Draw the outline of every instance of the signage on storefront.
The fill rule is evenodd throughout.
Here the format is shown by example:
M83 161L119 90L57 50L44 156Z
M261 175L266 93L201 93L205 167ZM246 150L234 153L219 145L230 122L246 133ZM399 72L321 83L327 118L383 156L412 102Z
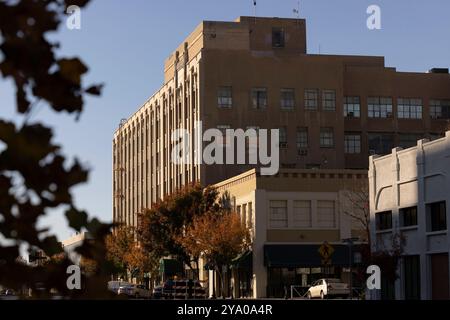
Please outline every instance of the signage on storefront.
M318 251L322 259L322 263L323 265L327 265L331 264L331 257L334 251L334 249L332 245L325 241L319 248Z

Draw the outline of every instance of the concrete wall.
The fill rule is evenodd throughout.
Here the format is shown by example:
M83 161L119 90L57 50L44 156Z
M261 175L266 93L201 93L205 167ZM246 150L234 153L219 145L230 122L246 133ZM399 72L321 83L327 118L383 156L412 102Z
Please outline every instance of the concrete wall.
M403 151L399 148L393 149L392 154L382 157L375 156L370 158L369 180L370 196L372 249L380 251L392 249L392 236L400 233L405 240L403 248L403 255L420 255L421 299L432 299L430 254L439 253L448 253L450 249L450 238L448 234L448 226L450 215L450 132L447 132L445 138L429 142L425 140L418 141L417 146ZM447 230L430 232L428 228L426 204L440 201L447 201L446 217L447 221ZM417 206L418 210L418 226L401 227L399 210L406 207ZM392 229L377 232L375 226L376 213L392 210ZM399 271L401 277L396 283L396 298L404 299L404 287L403 271L400 266Z

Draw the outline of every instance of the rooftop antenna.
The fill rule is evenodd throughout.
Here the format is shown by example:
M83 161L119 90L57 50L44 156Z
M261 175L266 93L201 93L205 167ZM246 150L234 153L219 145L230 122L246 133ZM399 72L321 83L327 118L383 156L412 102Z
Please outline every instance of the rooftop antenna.
M297 4L297 8L295 8L294 7L293 12L297 18L298 19L300 19L300 14L299 16L300 8L300 1L298 1Z

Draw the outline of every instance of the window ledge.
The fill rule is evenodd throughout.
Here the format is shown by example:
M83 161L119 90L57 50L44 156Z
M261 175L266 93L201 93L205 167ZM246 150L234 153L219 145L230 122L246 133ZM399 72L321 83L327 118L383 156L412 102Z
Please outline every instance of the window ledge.
M447 234L447 231L445 230L440 230L438 231L432 231L426 232L426 236L430 236L445 235Z
M377 230L376 229L376 234L383 234L392 233L393 231L392 227L391 229Z
M418 225L411 225L413 226L408 226L400 227L400 231L405 231L416 230L418 229Z

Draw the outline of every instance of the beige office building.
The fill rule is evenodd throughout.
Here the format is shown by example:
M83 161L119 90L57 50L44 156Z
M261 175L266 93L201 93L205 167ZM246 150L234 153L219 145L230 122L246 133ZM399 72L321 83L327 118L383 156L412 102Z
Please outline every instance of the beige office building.
M302 19L289 19L242 17L233 22L203 21L168 58L164 64L164 84L131 117L122 121L113 138L113 221L136 225L136 213L188 182L199 181L204 185L216 183L250 170L253 165L207 165L191 163L175 164L170 161L172 148L171 133L178 128L187 129L193 137L195 121L202 121L203 128L243 128L280 129L280 160L282 168L314 169L368 169L368 155L388 153L394 145L409 146L419 138L441 136L450 116L450 77L446 69L434 69L427 73L398 72L393 68L385 66L383 57L323 55L308 54L306 47L306 22ZM192 151L190 157L196 157Z
M358 245L365 242L367 235L362 225L347 213L356 213L350 192L355 192L354 185L367 185L367 170L322 170L284 169L274 176L264 176L259 174L258 170L253 169L214 185L221 194L228 192L234 209L241 215L241 220L251 229L252 243L251 250L236 260L226 279L226 291L229 296L258 298L269 297L283 297L286 293L290 295L291 285L296 286L295 296L302 292L315 280L325 277L340 278L347 283L349 274L350 254L348 246L343 240L354 237L361 239L354 247L352 255L353 270L361 260L361 253L358 249ZM329 261L324 262L318 249L326 242L332 247ZM202 271L201 277L209 280L209 288L212 288L212 271ZM220 284L216 282L216 292Z

